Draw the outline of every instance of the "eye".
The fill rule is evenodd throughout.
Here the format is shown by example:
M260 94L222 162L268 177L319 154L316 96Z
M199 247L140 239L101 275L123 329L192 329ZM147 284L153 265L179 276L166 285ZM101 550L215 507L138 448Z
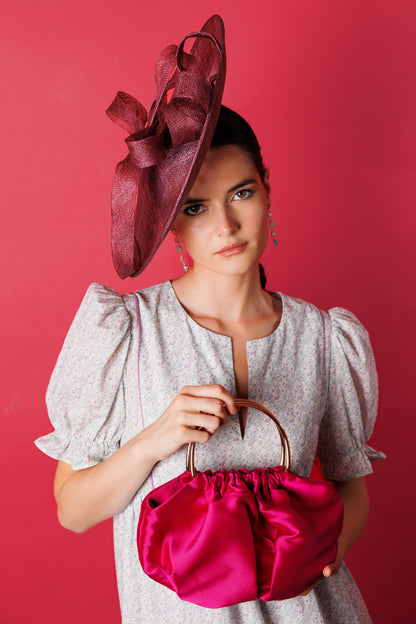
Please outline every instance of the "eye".
M194 204L196 205L191 205L186 207L183 211L183 213L189 216L195 216L200 214L205 211L205 207L201 204Z
M243 200L247 199L252 196L254 191L250 189L239 189L241 190L237 191L233 197L233 199L239 200Z

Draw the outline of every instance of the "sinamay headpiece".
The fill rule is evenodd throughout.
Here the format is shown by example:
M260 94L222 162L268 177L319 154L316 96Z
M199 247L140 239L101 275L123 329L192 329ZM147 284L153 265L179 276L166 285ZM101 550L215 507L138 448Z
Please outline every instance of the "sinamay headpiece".
M156 98L148 113L141 103L127 93L119 92L106 112L109 117L130 134L126 140L129 151L128 156L117 165L112 187L112 229L111 238L113 263L120 278L137 276L147 265L172 226L182 204L194 183L210 145L218 118L224 86L226 63L223 22L220 16L214 14L199 31L191 33L185 37L179 46L170 45L161 52L155 66ZM196 39L189 53L184 52L184 42L191 37Z

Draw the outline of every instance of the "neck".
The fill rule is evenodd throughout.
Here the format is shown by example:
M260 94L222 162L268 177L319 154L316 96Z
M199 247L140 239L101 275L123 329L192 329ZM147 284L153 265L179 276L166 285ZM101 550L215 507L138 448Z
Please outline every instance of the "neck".
M227 275L215 273L198 266L194 266L186 274L171 282L180 301L190 314L196 318L214 318L226 324L241 321L247 321L265 313L266 308L270 307L270 296L261 287L258 266L254 266L251 271L243 275Z

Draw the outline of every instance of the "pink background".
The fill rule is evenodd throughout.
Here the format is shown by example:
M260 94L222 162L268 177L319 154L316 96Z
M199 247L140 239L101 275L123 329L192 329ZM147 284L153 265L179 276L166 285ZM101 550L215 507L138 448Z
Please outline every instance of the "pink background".
M408 622L413 606L412 588L415 498L409 475L414 474L414 369L415 307L414 270L416 183L416 7L411 0L266 1L230 0L202 3L188 0L141 2L94 0L36 0L14 0L3 8L0 29L2 242L0 247L2 275L2 420L1 429L2 519L2 594L0 620L6 624L92 622L111 624L119 621L110 521L78 536L58 527L52 493L54 462L35 450L32 439L50 430L43 398L48 378L72 318L90 281L102 282L124 292L165 280L181 271L172 240L167 240L143 276L121 283L112 267L109 249L109 197L114 166L126 153L123 133L103 114L118 89L128 91L149 107L154 95L153 64L161 48L200 26L211 13L221 12L227 28L228 73L224 102L247 117L258 134L271 174L273 209L278 225L279 248L267 250L264 260L270 287L311 301L325 308L337 305L352 309L369 329L377 359L381 385L379 420L372 444L388 453L388 461L376 465L376 475L368 479L373 505L367 530L347 559L377 623Z

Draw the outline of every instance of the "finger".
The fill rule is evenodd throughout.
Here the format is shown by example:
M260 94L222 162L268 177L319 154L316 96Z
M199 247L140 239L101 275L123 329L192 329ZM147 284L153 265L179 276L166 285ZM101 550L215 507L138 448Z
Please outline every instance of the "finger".
M338 568L336 565L332 564L328 565L324 568L322 573L325 578L336 575L338 572Z
M224 402L217 398L199 397L187 395L181 395L178 397L179 409L188 412L209 414L216 416L221 419L224 424L228 420L229 414Z
M188 427L193 429L200 428L206 431L211 435L215 433L221 425L223 421L222 421L221 417L214 415L201 412L196 413L192 412L183 412L183 423Z
M191 386L187 386L182 389L180 394L218 399L224 402L227 410L229 414L237 414L237 408L234 397L222 386L218 384L213 384L211 385Z
M191 428L188 428L186 435L186 443L194 442L200 444L205 444L210 440L211 435L208 431Z

